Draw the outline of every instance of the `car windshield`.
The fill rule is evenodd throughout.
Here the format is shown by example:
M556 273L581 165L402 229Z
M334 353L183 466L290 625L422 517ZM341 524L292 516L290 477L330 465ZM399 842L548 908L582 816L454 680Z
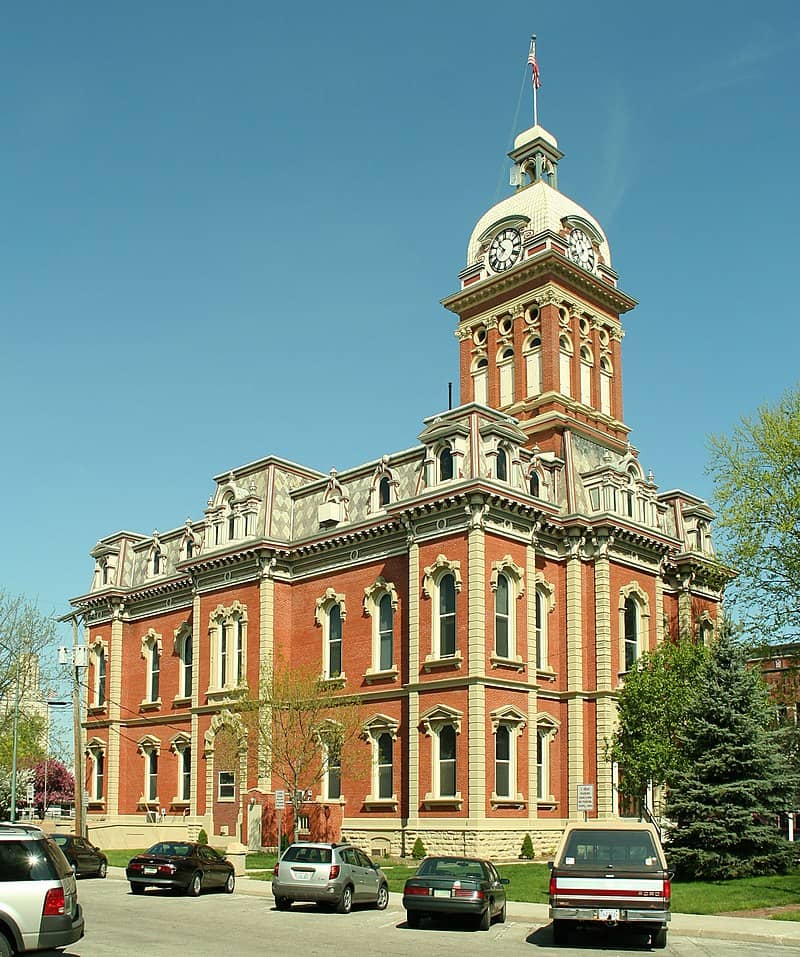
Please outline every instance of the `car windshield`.
M430 858L423 861L417 872L417 877L433 877L445 879L470 879L483 880L485 875L482 862L475 860L448 858Z
M594 864L646 868L660 866L660 860L652 836L648 831L624 830L587 830L573 830L567 841L561 863L567 865Z
M65 846L69 843L69 839L66 835L58 834L52 835L52 839L57 845L61 846Z
M293 862L300 862L318 864L330 864L332 859L332 853L330 848L319 847L306 845L293 845L286 849L283 858L284 861Z

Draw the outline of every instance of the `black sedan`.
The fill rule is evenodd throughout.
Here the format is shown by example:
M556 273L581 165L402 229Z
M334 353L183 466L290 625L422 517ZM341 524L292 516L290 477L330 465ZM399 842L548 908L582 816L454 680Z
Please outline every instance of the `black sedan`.
M227 893L232 893L235 885L234 867L228 860L208 845L195 843L171 841L156 843L147 850L129 861L125 872L133 894L142 894L147 886L164 888L198 897L201 890L214 888L223 889Z
M491 862L474 858L430 856L422 861L415 876L406 880L403 896L403 904L406 910L408 927L417 928L422 917L474 917L480 930L488 930L495 916L502 924L506 917L506 878L501 878Z
M108 864L106 855L98 848L82 837L75 835L55 832L52 836L53 841L59 846L76 876L81 877L88 875L104 878L106 877Z

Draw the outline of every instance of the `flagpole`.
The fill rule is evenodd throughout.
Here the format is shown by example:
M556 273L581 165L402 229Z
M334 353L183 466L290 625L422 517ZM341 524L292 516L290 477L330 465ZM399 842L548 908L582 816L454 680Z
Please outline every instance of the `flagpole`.
M537 94L538 88L537 84L534 80L532 83L533 91L533 112L534 126L538 126L538 107ZM531 35L531 46L530 51L532 69L536 63L536 35Z

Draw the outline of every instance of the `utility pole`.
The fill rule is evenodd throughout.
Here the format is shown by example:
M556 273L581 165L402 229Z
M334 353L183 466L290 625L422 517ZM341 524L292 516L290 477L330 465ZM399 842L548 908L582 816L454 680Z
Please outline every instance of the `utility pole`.
M82 714L81 703L81 688L80 671L88 666L86 645L79 644L78 625L78 613L68 616L72 623L73 635L72 647L59 647L59 663L72 666L73 672L73 718L75 781L74 795L75 813L75 833L82 837L86 837L86 825L84 799L84 762L81 721Z
M17 800L17 775L18 753L18 732L19 716L20 694L20 676L19 671L20 663L19 654L17 654L16 661L15 692L15 702L13 716L12 773L11 780L10 811L10 819L13 824L16 820Z

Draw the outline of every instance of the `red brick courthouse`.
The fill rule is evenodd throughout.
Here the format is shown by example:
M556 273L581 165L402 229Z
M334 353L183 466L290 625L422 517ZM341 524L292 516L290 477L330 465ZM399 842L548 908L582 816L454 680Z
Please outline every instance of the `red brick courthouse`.
M469 239L457 291L444 300L458 341L461 405L426 418L415 446L398 452L376 447L373 461L325 474L274 455L222 472L201 517L161 534L114 533L95 545L92 586L72 604L84 618L91 662L85 739L90 828L143 828L148 817L252 844L275 844L273 793L281 784L253 759L255 747L232 707L258 681L261 664L280 654L292 663L310 662L363 701L363 747L372 757L372 774L355 780L337 768L311 794L302 823L313 836L349 837L375 853L408 851L419 834L428 849L516 855L526 832L540 852L551 848L566 819L577 816L577 785L593 784L596 816L615 815L618 805L614 767L604 758L604 744L614 728L616 692L638 656L681 627L704 640L715 630L721 592L714 568L709 505L689 493L660 490L630 441L623 413L623 318L637 303L619 287L608 240L597 219L558 189L559 148L553 136L537 125L518 136L511 157L522 184L480 217Z

